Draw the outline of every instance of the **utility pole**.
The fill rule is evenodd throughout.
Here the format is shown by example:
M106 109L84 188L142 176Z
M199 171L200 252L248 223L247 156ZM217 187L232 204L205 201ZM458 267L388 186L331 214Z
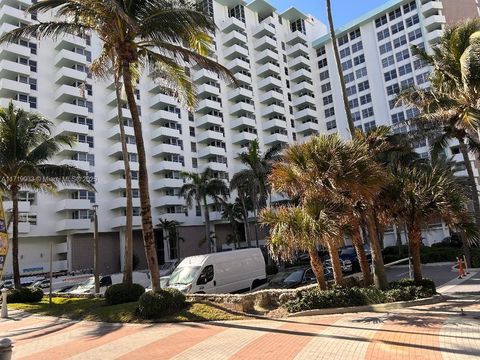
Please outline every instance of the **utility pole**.
M93 211L94 233L94 238L93 236L94 244L94 272L95 290L95 294L99 294L100 292L99 275L99 261L98 240L98 214L97 216L98 205L94 204L96 205L93 205Z

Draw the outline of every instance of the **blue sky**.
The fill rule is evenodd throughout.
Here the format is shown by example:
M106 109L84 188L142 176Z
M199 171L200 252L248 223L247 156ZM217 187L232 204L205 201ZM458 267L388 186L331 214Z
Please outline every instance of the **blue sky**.
M366 12L375 8L387 2L387 0L332 0L332 4L335 27L337 28L358 17ZM269 0L270 3L276 7L279 12L281 12L290 7L294 6L303 12L312 14L326 24L326 19L325 0Z

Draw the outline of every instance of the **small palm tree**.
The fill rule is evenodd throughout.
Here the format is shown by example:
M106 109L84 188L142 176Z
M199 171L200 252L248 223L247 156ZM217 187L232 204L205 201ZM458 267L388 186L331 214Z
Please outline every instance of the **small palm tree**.
M254 195L249 187L251 184L250 178L243 175L239 175L235 174L232 178L230 182L230 191L236 190L238 197L235 202L240 205L242 214L242 220L244 228L245 238L248 247L252 246L251 245L250 236L249 215L249 211L253 210L253 206L252 195Z
M463 232L466 238L472 241L478 240L478 231L473 225L473 220L466 210L467 198L462 188L457 181L452 171L443 164L419 163L408 166L399 165L394 170L394 180L387 188L385 195L391 198L390 202L393 206L391 211L406 224L410 246L415 281L421 281L422 274L420 254L422 229L432 221L440 218L450 226Z
M160 281L152 221L146 156L140 116L135 97L133 69L148 66L162 86L170 90L184 104L190 108L194 108L196 104L196 95L195 88L185 69L190 66L197 66L220 74L225 78L236 81L227 69L208 57L212 51L212 35L215 30L215 24L212 18L197 9L196 3L188 1L112 0L71 0L49 1L39 1L30 6L28 11L35 13L53 12L53 18L58 20L34 23L11 31L0 38L0 42L13 42L32 36L40 38L65 36L72 33L83 36L90 32L95 34L102 42L102 51L97 61L101 63L109 63L113 53L117 60L125 91L128 105L132 118L139 163L139 184L144 245L152 282L152 289L156 292L160 290Z
M238 198L234 203L229 203L222 199L221 202L223 207L222 218L227 220L230 224L232 232L231 239L235 247L239 247L242 240L240 233L240 224L243 220L243 210Z
M322 245L326 245L330 238L334 237L338 237L338 229L334 221L322 210L315 209L315 205L313 203L306 207L298 206L282 206L274 208L266 208L261 211L260 216L261 223L269 227L270 234L267 239L267 244L269 251L277 261L281 260L288 261L292 260L298 251L305 251L309 253L311 267L316 277L318 287L322 290L327 289L324 273L323 263L320 258L317 250L317 246Z
M201 210L203 206L203 211L205 222L205 240L209 245L210 251L215 251L215 244L212 239L212 235L208 199L211 198L215 200L220 196L228 196L228 188L223 180L213 177L213 171L208 167L203 173L183 172L182 175L185 179L191 181L183 185L180 191L180 196L185 198L189 208L195 203Z
M70 146L74 143L71 137L60 135L52 136L52 123L38 114L29 113L21 109L16 109L11 101L7 108L0 108L0 189L9 195L13 205L12 214L12 255L14 283L16 288L21 287L18 256L18 241L19 237L18 230L19 218L18 199L19 191L25 189L55 191L57 184L71 184L80 185L90 190L94 190L87 178L85 172L74 167L66 165L57 165L48 162L61 150L62 146Z

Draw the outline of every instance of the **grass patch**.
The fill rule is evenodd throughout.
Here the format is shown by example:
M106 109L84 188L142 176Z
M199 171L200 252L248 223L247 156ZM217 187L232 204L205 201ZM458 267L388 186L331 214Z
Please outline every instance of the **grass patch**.
M130 323L149 322L138 318L135 314L136 302L114 305L108 305L104 299L62 298L56 297L52 298L52 305L49 306L47 297L44 297L41 302L30 304L9 304L9 308L21 310L35 314L59 317L64 317L75 320L81 320L124 323ZM227 320L237 320L246 318L246 317L232 312L227 309L215 304L207 303L190 303L186 308L175 314L169 315L154 322L212 321Z

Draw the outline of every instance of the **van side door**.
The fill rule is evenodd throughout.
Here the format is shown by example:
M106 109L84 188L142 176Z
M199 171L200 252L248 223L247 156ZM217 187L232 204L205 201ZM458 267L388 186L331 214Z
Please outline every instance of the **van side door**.
M196 285L197 285L198 292L210 293L214 293L215 291L214 269L213 265L207 265L202 271L198 278Z

